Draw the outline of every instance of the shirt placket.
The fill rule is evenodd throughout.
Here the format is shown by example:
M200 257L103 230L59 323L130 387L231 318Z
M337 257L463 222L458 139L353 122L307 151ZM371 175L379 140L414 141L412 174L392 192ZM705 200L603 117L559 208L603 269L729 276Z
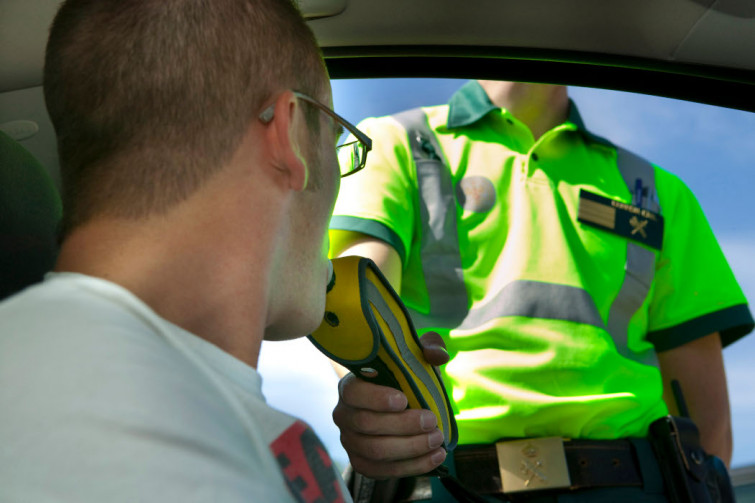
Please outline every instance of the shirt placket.
M538 171L543 174L541 182L547 182L552 174L548 172L547 165L559 160L562 156L562 149L558 146L563 146L566 140L565 136L577 129L575 125L570 123L564 123L548 131L535 141L523 157L523 174L526 180L534 180ZM562 158L561 163L566 162Z

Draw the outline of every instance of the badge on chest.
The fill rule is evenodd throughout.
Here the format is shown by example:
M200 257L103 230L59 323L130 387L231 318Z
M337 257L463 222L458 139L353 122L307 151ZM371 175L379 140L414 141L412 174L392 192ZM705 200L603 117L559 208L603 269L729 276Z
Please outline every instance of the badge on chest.
M664 221L661 215L639 207L604 197L582 189L580 195L578 214L578 221L613 233L638 242L658 250L662 247Z

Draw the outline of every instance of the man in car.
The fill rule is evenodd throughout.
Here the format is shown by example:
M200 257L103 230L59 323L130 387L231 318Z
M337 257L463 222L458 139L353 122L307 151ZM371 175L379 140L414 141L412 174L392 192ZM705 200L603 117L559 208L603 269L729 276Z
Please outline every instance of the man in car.
M690 414L700 429L702 446L729 464L732 446L729 406L721 349L754 328L746 301L692 193L676 177L587 130L565 87L508 82L470 81L446 105L413 110L390 117L365 120L360 126L376 141L368 169L345 181L331 224L331 254L372 257L400 294L420 332L431 330L441 333L451 357L442 373L456 412L460 446L444 461L468 487L483 493L517 492L521 499L583 497L592 500L665 501L658 463L647 440L650 424L669 413L679 414L684 400L674 395L672 381L679 381ZM446 456L437 437L414 411L401 411L405 402L396 391L346 376L334 414L354 470L369 477L380 478L422 474L438 466ZM442 487L433 480L432 501L451 501ZM428 501L424 483L410 500ZM543 454L555 448L556 458Z
M307 424L266 405L256 368L261 341L287 339L309 334L322 320L328 278L327 227L341 178L334 145L343 124L332 112L329 79L314 37L293 4L286 0L97 0L69 0L62 5L52 26L46 54L44 89L47 105L58 136L65 206L62 245L55 270L42 282L0 304L0 501L174 501L351 501L323 445Z

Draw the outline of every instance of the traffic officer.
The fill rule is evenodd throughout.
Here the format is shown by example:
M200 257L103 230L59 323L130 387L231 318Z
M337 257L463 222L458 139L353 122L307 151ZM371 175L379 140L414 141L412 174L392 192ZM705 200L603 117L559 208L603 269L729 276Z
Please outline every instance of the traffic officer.
M732 446L729 404L721 349L753 330L753 320L746 301L694 195L677 177L587 130L565 87L508 82L470 81L445 104L363 121L359 127L375 140L369 168L344 181L331 224L331 256L360 255L374 259L404 300L420 333L433 330L442 336L451 360L441 371L455 410L460 446L444 462L464 484L482 493L539 497L547 495L557 502L577 494L599 500L666 501L657 463L647 437L652 421L679 410L670 383L679 381L692 419L698 424L703 448L729 464ZM341 383L341 398L333 415L355 471L374 479L424 474L445 460L436 429L419 411L402 411L405 404L396 391L362 382L349 375ZM411 500L452 501L440 485L419 479Z

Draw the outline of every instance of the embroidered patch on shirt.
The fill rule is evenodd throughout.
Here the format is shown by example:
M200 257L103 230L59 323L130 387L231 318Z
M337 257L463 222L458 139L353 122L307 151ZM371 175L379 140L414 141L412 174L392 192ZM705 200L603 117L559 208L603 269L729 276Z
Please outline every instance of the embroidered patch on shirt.
M662 246L664 221L661 215L642 208L598 195L581 189L577 221L600 228L659 250Z
M296 421L273 442L270 447L282 470L289 489L298 502L311 503L324 501L336 503L343 503L345 499L337 479L338 474L332 461L325 448L314 432L303 421Z
M464 210L479 213L489 212L494 206L496 201L496 193L492 181L485 177L479 176L470 176L462 179L456 187L456 193L459 203Z

